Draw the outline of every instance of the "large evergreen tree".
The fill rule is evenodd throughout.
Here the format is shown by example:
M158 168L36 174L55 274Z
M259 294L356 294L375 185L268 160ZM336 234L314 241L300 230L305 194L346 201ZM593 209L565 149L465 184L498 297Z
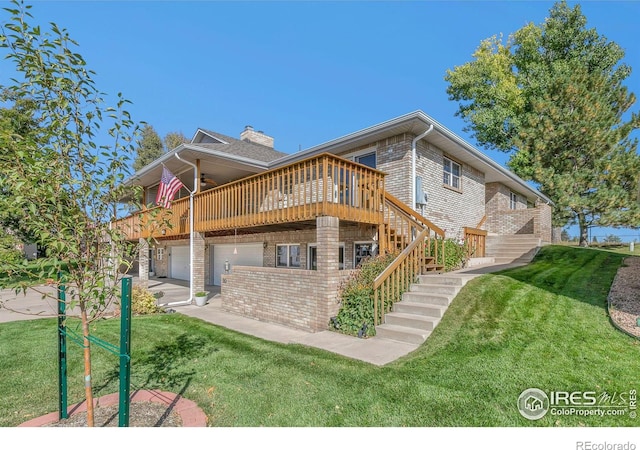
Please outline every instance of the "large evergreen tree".
M587 21L578 4L572 9L563 0L553 6L546 21L538 26L530 24L515 32L506 42L495 36L482 42L474 54L474 60L447 72L445 79L449 84L447 91L451 99L459 102L458 114L468 122L468 129L483 147L511 152L509 166L521 177L536 182L540 190L555 201L554 220L556 224L577 223L580 228L580 245L588 246L588 228L592 226L638 226L640 222L640 209L634 198L638 189L638 174L640 170L640 157L637 152L637 140L631 137L632 131L640 127L640 117L629 110L637 98L622 85L632 69L622 62L624 55L622 48L586 26Z
M162 156L163 152L163 143L159 135L151 125L145 124L141 132L141 137L138 142L137 153L133 167L137 171Z
M170 151L176 148L180 145L184 143L188 143L189 141L187 137L181 132L170 132L165 136L164 141L165 151Z

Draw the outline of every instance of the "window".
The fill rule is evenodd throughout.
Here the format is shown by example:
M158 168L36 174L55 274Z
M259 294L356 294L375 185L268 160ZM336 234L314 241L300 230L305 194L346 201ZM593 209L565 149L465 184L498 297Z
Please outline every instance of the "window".
M276 267L287 267L300 268L300 244L283 244L276 246Z
M363 155L357 156L356 155L354 159L356 163L362 164L374 169L376 168L376 153L374 152L372 153L365 154Z
M374 243L370 242L363 242L359 243L354 243L354 268L357 268L361 263L365 259L376 254L376 248Z
M443 174L443 181L444 185L449 186L457 190L461 189L460 179L461 175L461 165L445 157L443 159L443 165L444 169Z
M158 261L159 259L159 261L163 260L164 252L164 248L157 248L156 255Z
M517 209L518 197L516 196L518 195L513 192L510 192L510 209L515 210L513 209Z
M308 249L307 268L310 270L317 270L317 244L313 243L308 245ZM339 270L344 270L344 251L345 247L344 243L340 243L339 248Z

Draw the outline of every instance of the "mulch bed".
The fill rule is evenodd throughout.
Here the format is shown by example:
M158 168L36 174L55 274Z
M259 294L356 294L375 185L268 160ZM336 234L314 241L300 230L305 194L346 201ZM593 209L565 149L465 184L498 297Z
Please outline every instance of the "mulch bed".
M182 421L180 417L177 413L170 410L166 405L150 402L135 402L130 404L129 411L129 427L182 427ZM118 404L106 407L100 407L94 408L94 427L119 427L119 409ZM81 412L64 419L43 426L46 427L87 427L87 412Z
M618 269L616 276L610 290L608 298L609 310L609 314L613 322L619 327L630 334L634 336L640 337L640 327L637 326L637 321L640 316L640 257L629 257L624 260L624 265Z
M129 427L205 427L207 423L207 418L203 411L193 402L173 393L149 390L139 390L132 393L130 397L129 414ZM68 408L69 418L60 420L57 412L48 414L31 420L20 425L20 427L87 427L86 403L82 402ZM94 410L94 427L117 427L119 422L118 403L118 394L111 394L96 399Z

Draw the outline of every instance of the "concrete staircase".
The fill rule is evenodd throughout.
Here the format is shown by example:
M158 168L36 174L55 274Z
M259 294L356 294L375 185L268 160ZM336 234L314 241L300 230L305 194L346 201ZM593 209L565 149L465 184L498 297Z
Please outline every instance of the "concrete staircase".
M493 258L496 264L521 263L527 263L532 260L541 245L540 239L533 235L521 234L523 235L488 235L486 238L486 256Z
M442 274L434 272L433 274L422 275L418 277L418 282L411 285L409 291L402 294L402 300L394 304L392 312L385 314L385 323L376 327L376 338L387 339L421 345L431 333L440 321L451 302L466 283L480 273L455 272ZM532 235L495 235L486 237L486 257L483 262L496 265L514 263L529 263L537 252L541 244L540 239Z
M401 301L394 304L393 311L385 315L385 323L376 327L376 338L388 339L415 344L420 344L424 342L439 322L453 299L468 280L474 276L462 274L429 274L420 276L417 284L412 284L409 291L404 293Z

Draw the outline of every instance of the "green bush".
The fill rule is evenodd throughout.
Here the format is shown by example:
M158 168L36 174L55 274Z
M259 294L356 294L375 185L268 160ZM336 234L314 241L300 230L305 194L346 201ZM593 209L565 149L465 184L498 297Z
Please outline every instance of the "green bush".
M342 285L340 291L340 309L337 315L330 321L330 327L342 333L357 336L361 331L363 336L375 336L374 319L374 300L373 283L376 277L396 258L397 254L388 254L369 258L363 262L357 270Z
M134 286L132 289L132 304L131 306L132 314L137 315L154 314L162 311L162 309L157 306L157 297L147 289L141 286Z
M0 261L5 264L16 264L22 262L24 258L23 252L17 248L19 241L13 236L9 234L5 234L0 237Z
M445 249L444 270L447 272L463 268L466 261L466 253L465 246L456 240L451 238L446 238L444 244ZM436 239L431 241L431 254L434 255L436 244L438 247L438 252L439 258L442 251L442 239Z

